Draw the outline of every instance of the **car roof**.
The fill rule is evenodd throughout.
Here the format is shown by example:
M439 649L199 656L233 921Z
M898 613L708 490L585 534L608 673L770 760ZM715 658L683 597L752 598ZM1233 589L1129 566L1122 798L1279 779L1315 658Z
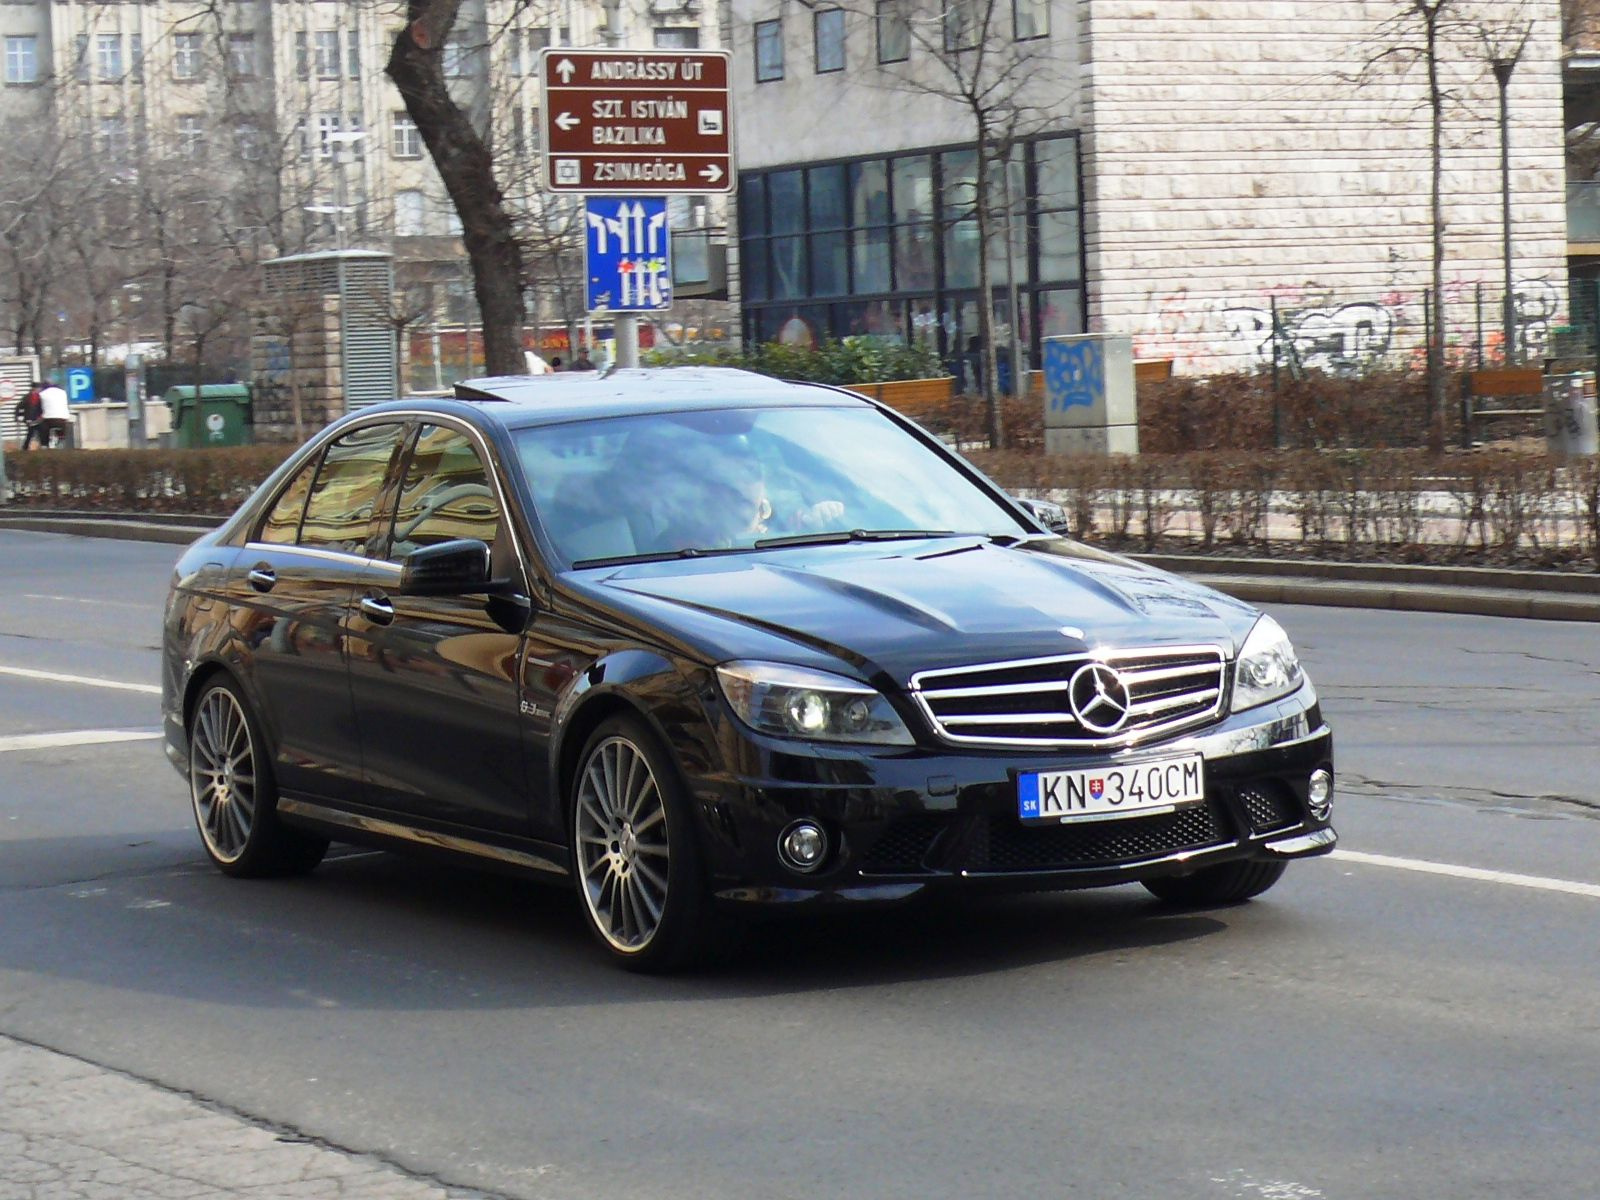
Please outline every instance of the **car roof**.
M535 376L501 376L464 380L455 386L454 399L471 403L486 417L510 428L652 412L803 405L870 406L870 402L858 394L826 385L790 382L735 368L681 367L562 372Z

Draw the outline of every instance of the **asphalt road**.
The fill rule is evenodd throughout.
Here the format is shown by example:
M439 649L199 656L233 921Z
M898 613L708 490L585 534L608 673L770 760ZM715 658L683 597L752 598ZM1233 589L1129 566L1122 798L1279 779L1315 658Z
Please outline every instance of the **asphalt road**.
M382 854L342 853L306 881L229 882L202 864L181 783L151 739L29 749L19 736L70 731L154 732L158 696L17 671L154 686L160 609L173 547L0 531L0 1032L117 1068L308 1137L381 1156L411 1172L500 1195L546 1198L1013 1197L1507 1200L1592 1195L1600 1169L1600 749L1600 644L1591 625L1319 608L1278 610L1316 678L1339 739L1341 856L1296 865L1270 895L1244 907L1190 915L1163 913L1137 888L901 911L767 929L740 960L702 978L628 978L597 959L564 892Z

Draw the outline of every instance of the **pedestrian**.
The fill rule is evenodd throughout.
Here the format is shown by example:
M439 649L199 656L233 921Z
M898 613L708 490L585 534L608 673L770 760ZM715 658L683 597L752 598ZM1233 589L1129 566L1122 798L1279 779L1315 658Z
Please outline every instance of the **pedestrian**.
M17 403L14 410L15 417L25 425L25 435L21 450L28 451L36 437L43 446L44 438L39 426L43 415L42 401L40 397L41 385L35 382Z
M587 348L580 348L577 357L572 363L569 369L573 371L587 371L596 370L595 365L591 359Z
M66 390L53 383L46 383L40 389L41 417L39 424L42 445L46 448L54 448L68 439L71 427L69 402Z
M552 356L549 362L551 372L560 372L564 370L562 359L558 356Z

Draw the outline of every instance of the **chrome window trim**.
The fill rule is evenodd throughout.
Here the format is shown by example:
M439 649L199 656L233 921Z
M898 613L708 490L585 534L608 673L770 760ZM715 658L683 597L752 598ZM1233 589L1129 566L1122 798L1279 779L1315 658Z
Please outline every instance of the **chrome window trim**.
M344 564L376 568L391 571L398 576L401 572L400 566L387 560L375 559L362 554L330 550L319 547L308 547L291 544L265 543L252 541L245 544L244 550L261 553L288 554L332 561Z
M1231 649L1217 642L1164 646L1102 646L1078 653L974 664L958 667L925 669L910 675L907 691L937 737L951 745L998 748L1115 750L1130 748L1214 721L1223 713L1227 679L1232 659ZM995 714L1005 721L987 720L983 714L947 719L935 714L930 700L991 695L1025 694L1064 689L1068 681L946 688L924 686L928 680L999 671L1112 661L1128 657L1177 657L1185 655L1214 656L1218 684L1197 694L1210 703L1204 712L1105 737L1004 737L953 732L950 725L1021 724L1079 724L1069 713ZM1203 667L1177 668L1155 663L1148 675L1133 673L1138 680L1157 682L1214 667L1208 661ZM1143 713L1160 711L1162 700L1139 702Z

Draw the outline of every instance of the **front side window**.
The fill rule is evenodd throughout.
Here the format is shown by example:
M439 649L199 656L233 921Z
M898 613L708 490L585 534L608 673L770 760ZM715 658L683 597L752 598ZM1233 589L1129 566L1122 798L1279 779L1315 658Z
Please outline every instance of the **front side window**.
M781 20L770 20L756 23L754 27L756 70L757 83L782 80L784 76L784 62Z
M329 445L309 497L298 541L298 545L355 554L366 554L378 497L404 426L397 422L360 427L347 433Z
M826 73L844 70L845 64L845 12L841 9L827 9L815 13L815 69L817 73Z
M423 425L407 464L394 519L389 558L396 562L418 549L461 538L474 538L494 547L500 528L500 508L486 469L471 438L463 432L443 426Z
M37 48L37 38L31 35L25 36L8 36L5 40L5 82L9 84L32 84L38 81Z
M596 560L780 548L783 538L831 541L851 538L1024 533L1012 516L950 462L876 411L861 407L796 407L651 414L524 429L516 435L519 463L530 486L542 526L560 554L574 565Z
M184 80L200 78L201 70L201 56L202 52L201 35L194 33L181 33L173 36L173 74L176 79Z

